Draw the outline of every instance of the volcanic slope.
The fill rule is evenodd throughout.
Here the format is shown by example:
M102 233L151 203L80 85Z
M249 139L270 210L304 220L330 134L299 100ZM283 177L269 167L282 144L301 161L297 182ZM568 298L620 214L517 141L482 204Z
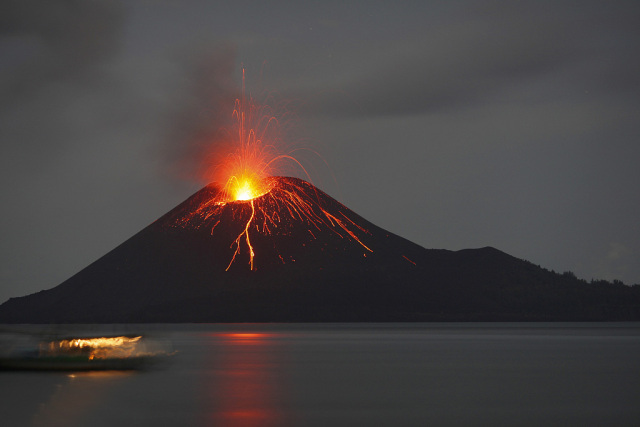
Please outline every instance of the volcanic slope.
M270 178L268 193L251 200L220 203L220 187L209 185L107 254L55 288L5 302L0 308L0 322L12 323L241 322L394 321L465 320L631 320L640 318L640 289L619 284L582 282L571 275L559 275L491 248L458 251L428 250L373 225L309 183L295 178Z

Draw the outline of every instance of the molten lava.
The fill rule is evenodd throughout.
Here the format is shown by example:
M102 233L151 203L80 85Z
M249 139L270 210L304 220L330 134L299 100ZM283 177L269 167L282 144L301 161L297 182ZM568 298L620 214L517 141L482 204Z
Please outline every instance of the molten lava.
M228 179L223 191L225 192L224 197L226 202L239 201L249 201L265 194L270 190L268 186L265 185L264 179L258 176L256 173L246 172L239 176L233 175Z
M215 181L224 183L223 188L207 200L203 200L190 212L175 220L175 225L187 228L197 228L208 227L212 236L223 218L231 217L242 226L238 235L229 245L233 250L226 270L228 270L240 254L246 251L250 270L254 269L255 250L250 237L256 232L264 235L287 234L293 224L303 223L309 234L315 238L314 231L328 228L340 237L354 239L365 251L372 252L358 235L369 233L341 212L332 213L320 204L316 188L305 182L275 176L286 164L293 165L305 175L309 176L302 164L290 153L282 153L276 147L282 144L279 127L281 120L273 114L271 109L258 106L251 97L245 97L244 70L243 79L242 97L236 100L233 114L234 128L230 135L232 148L214 168L212 175ZM280 260L284 263L285 259L280 255Z
M193 201L192 207L173 218L170 222L175 226L190 229L206 230L213 238L226 238L228 230L234 227L239 230L235 238L229 239L232 251L226 270L230 268L242 253L248 254L249 269L254 269L255 248L252 239L258 235L262 237L286 237L305 229L307 242L315 241L317 233L325 235L324 230L341 239L349 239L361 248L364 256L372 250L364 243L370 232L358 224L359 220L347 208L336 202L330 206L326 205L327 196L311 184L301 179L282 177L268 177L258 184L262 190L267 189L265 193L248 200L230 197L229 187L222 189L212 184L208 188L207 196ZM285 256L279 255L280 262L295 261L289 255ZM274 245L274 251L280 249Z
M239 201L243 201L250 200L262 194L260 192L256 187L256 183L252 181L247 179L243 179L240 183L239 182L234 190L234 199Z

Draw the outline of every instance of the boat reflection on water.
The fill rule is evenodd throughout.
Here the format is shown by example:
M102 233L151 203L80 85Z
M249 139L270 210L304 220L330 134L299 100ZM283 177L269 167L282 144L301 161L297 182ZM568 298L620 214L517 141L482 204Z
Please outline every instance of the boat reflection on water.
M211 345L210 359L213 363L207 371L206 386L206 417L203 424L229 427L252 426L285 426L282 408L283 395L282 374L282 360L278 360L283 353L281 348L282 342L277 334L250 332L208 333Z
M25 416L24 425L30 425L34 427L59 426L70 426L95 425L91 419L93 412L99 411L101 406L118 387L125 386L135 373L131 370L96 370L50 375L58 381L49 397L36 406L32 414Z

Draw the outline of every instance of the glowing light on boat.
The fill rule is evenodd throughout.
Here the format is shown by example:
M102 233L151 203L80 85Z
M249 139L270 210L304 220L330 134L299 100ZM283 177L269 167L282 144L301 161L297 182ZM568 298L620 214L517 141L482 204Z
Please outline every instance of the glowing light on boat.
M65 339L41 344L40 352L49 356L60 354L61 355L84 354L88 355L89 360L98 359L131 357L136 353L137 345L142 336L133 337L119 336L117 337L77 338Z

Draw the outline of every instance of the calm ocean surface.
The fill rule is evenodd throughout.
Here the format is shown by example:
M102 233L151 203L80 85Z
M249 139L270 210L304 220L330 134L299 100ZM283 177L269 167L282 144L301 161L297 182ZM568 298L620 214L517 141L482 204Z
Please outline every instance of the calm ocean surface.
M640 323L420 323L416 324L353 324L127 325L87 326L82 330L110 333L146 332L171 341L177 353L167 365L147 372L73 373L0 372L1 426L435 426L515 426L640 426Z

